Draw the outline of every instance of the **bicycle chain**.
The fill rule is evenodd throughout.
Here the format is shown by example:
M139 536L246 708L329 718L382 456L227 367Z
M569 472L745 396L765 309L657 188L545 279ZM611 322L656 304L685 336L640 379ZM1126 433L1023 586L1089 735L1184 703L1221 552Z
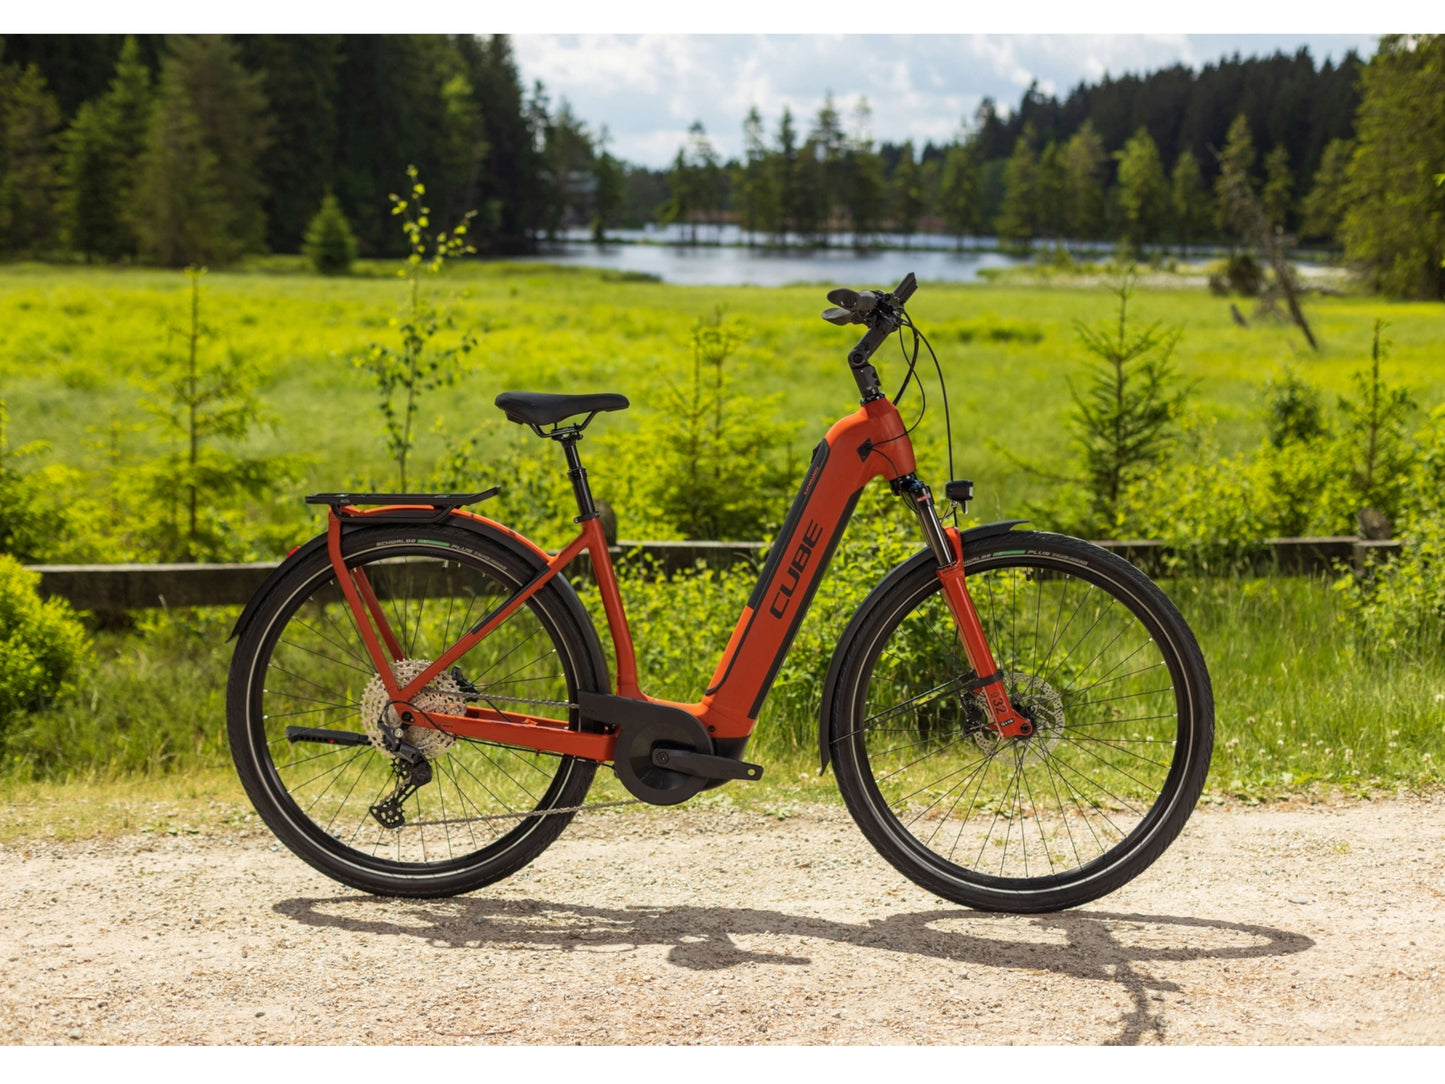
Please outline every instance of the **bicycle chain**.
M452 818L437 820L409 822L397 828L414 828L504 820L533 818L624 806L640 803L640 798L601 803L587 804L541 811L532 811L524 813L509 813L463 818Z
M416 828L508 820L515 820L576 813L584 811L611 808L636 804L641 804L639 798L602 803L586 804L540 811L531 811L523 813L508 813L461 818L449 818L434 820L410 822L397 826L397 830L404 828ZM480 692L475 698L484 702L500 700L506 702L574 709L579 706L574 702L535 698L528 698L504 695L489 695Z
M486 702L499 700L504 702L551 706L571 709L577 707L577 703L564 701L489 694L482 691L469 698Z

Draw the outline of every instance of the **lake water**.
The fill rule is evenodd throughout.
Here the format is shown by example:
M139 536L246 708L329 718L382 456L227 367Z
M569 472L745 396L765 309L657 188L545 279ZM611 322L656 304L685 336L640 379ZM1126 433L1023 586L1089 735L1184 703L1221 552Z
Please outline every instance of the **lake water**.
M978 248L989 240L966 238L964 251L958 251L956 238L933 235L912 235L907 252L900 250L905 238L874 234L873 244L899 247L856 251L848 234L835 237L830 248L767 249L746 247L741 231L734 226L700 229L698 246L682 245L682 229L676 227L613 231L610 235L625 243L598 246L584 240L586 233L570 235L566 240L524 260L592 267L657 276L665 282L686 285L746 285L775 286L801 282L890 288L911 270L922 280L964 282L976 280L982 269L1011 267L1028 260Z
M684 285L742 285L775 286L801 283L891 288L910 270L923 282L972 282L986 269L1014 267L1032 262L1034 257L1006 255L995 250L995 237L964 237L961 249L957 237L932 234L870 234L871 248L863 252L852 247L852 234L831 234L829 247L749 248L745 234L735 225L699 227L697 245L684 244L691 230L675 225L611 231L608 236L618 241L601 247L590 242L587 230L569 230L561 241L534 255L515 258L523 262L546 262L652 275L665 282ZM1306 280L1328 280L1343 273L1318 260L1318 254L1300 251L1294 267ZM1064 243L1078 259L1106 261L1113 251L1098 244ZM1190 248L1183 258L1200 275L1206 262L1222 257L1220 251L1201 246ZM1168 248L1146 245L1146 250L1172 255Z

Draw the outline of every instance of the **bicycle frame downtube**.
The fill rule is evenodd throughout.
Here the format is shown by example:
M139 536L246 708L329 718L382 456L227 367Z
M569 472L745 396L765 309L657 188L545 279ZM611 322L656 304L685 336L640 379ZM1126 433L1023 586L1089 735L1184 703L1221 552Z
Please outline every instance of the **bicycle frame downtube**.
M875 476L897 479L915 470L914 452L897 409L884 397L865 402L858 411L834 424L814 453L812 464L700 704L689 707L716 738L745 738L751 734L755 721L865 484Z

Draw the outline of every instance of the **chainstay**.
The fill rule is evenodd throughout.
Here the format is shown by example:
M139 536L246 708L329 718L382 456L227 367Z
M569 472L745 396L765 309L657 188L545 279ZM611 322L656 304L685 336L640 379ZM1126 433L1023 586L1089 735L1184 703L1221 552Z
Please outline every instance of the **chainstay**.
M508 813L462 818L454 818L409 822L397 828L415 828L506 820L518 820L542 817L640 804L641 799L631 799L610 802L587 804L541 811L531 811L523 813Z

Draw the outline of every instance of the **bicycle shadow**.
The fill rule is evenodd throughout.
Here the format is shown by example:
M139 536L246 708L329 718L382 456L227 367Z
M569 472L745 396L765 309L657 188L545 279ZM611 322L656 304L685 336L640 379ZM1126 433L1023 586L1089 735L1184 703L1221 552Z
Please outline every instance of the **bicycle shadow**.
M1150 1006L1151 995L1179 991L1179 985L1137 966L1148 963L1240 960L1293 954L1312 948L1316 942L1304 935L1262 925L1187 917L1072 910L1026 918L950 909L902 914L856 924L762 909L696 906L611 908L533 900L456 899L448 901L409 901L352 896L280 900L272 910L301 924L370 934L423 938L432 944L466 949L508 944L547 952L669 946L668 963L695 970L717 970L742 964L808 965L812 958L748 950L735 943L734 936L775 935L807 938L979 966L1007 967L1123 986L1134 1006L1119 1019L1120 1033L1104 1045L1133 1045L1150 1033L1162 1040L1166 1020ZM1175 929L1167 944L1133 943L1119 937L1144 927ZM1019 922L1052 936L1050 941L1021 941L1014 933ZM998 938L975 932L973 927L1003 922L1012 924ZM400 921L373 916L383 907L392 916L398 906L405 909ZM945 921L968 929L938 929L932 925ZM1145 941L1160 939L1152 929Z

